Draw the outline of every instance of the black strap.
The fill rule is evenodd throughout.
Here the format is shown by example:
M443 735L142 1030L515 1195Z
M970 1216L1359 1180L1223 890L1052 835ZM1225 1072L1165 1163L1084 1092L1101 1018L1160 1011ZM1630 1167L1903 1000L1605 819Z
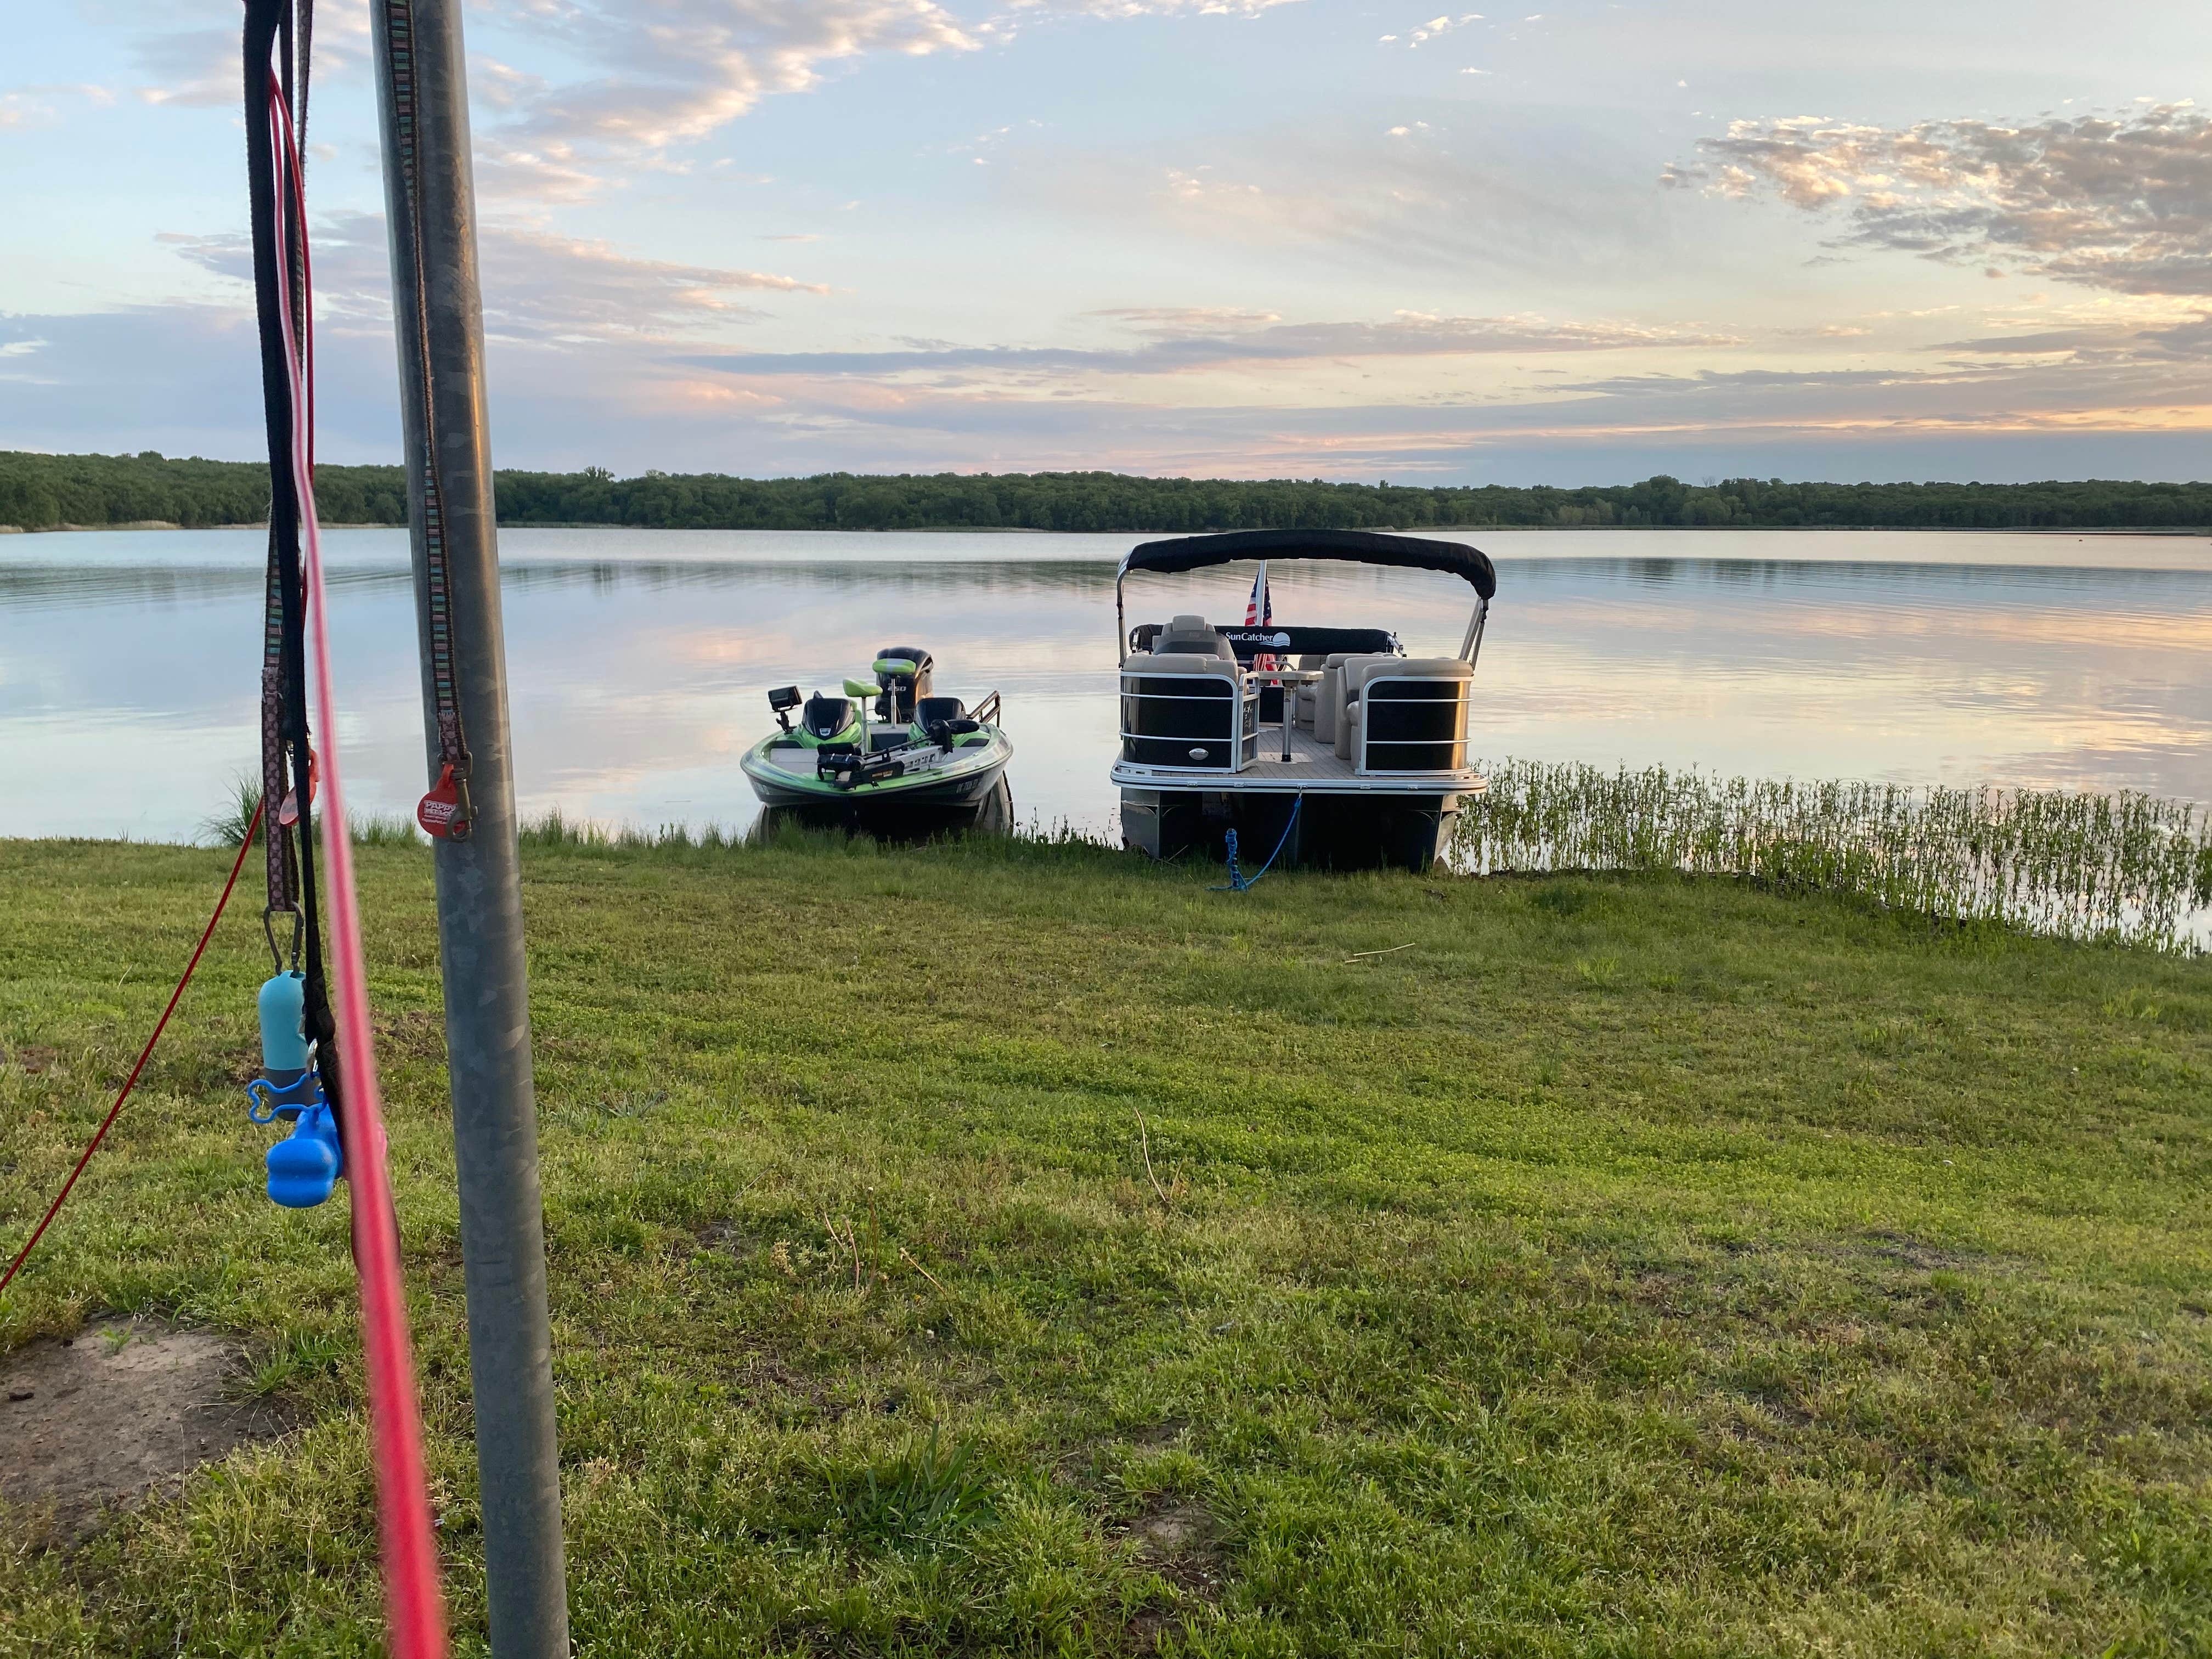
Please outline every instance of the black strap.
M271 850L272 890L278 863L295 858L308 1031L318 1043L318 1068L332 1103L340 1100L336 1024L329 1000L319 922L304 641L304 590L300 543L301 507L293 471L293 387L288 362L280 283L298 285L304 270L304 228L295 213L280 210L280 180L270 145L271 56L281 33L289 36L288 0L246 0L243 41L244 97L254 270L267 443L270 465L270 594L276 613L264 626L264 711L276 714L276 746L297 809L289 848ZM288 834L271 810L266 831L281 844ZM264 789L270 783L264 732ZM285 226L284 246L278 246L278 223ZM304 307L295 311L305 332Z
M451 582L444 526L442 474L436 438L435 397L431 370L428 272L422 251L423 189L416 139L419 102L412 0L386 0L383 7L404 210L392 228L403 258L413 266L414 311L405 321L415 335L416 383L406 390L417 402L422 440L422 471L425 632L428 641L441 775L418 809L417 820L428 833L459 842L470 834L475 816L469 786L471 762L461 718L453 646Z

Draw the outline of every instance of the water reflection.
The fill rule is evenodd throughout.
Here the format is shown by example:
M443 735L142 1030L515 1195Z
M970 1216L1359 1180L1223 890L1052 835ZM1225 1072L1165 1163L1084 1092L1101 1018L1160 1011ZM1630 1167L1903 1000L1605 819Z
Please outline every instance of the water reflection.
M1553 532L1474 538L1500 559L1500 592L1479 675L1482 751L1554 759L1654 761L1761 775L2118 788L2212 799L2212 562L2203 543L2172 538L1739 534L1694 542L1683 535ZM755 810L735 757L769 721L762 691L775 684L830 684L894 638L933 647L946 690L1004 690L1018 751L1011 775L1021 815L1102 829L1112 820L1114 563L1137 537L510 531L503 592L524 807L618 821L746 823ZM254 759L261 537L231 532L23 538L0 544L0 756L15 785L0 795L0 834L187 835ZM401 811L420 790L422 755L411 591L397 532L333 532L331 596L356 802L364 811ZM1414 652L1455 650L1472 599L1463 583L1425 573L1279 563L1273 571L1277 618L1393 627ZM1132 622L1185 611L1241 620L1250 569L1132 580Z

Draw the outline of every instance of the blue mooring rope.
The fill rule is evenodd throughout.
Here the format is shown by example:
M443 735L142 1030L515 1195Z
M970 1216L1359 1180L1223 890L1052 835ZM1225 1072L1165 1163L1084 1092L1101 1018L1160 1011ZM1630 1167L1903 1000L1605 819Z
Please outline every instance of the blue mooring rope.
M1274 849L1259 871L1249 878L1243 875L1239 866L1237 833L1232 829L1227 831L1226 860L1230 880L1227 884L1211 886L1208 890L1243 892L1255 885L1267 872L1285 846L1297 819L1304 799L1301 795L1294 798L1292 810Z

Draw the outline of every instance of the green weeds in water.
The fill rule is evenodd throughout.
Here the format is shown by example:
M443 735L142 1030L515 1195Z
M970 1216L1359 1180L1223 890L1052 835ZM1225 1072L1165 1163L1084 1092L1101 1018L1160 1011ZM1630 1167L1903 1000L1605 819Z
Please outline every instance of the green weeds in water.
M423 845L426 839L418 830L412 818L404 813L386 815L353 815L350 820L352 839L356 845L379 847L405 847Z
M1922 787L1868 782L1745 780L1654 767L1637 770L1507 759L1489 768L1490 792L1462 814L1453 849L1456 863L1476 872L1581 871L1674 872L1747 877L1782 890L1841 892L1905 912L2019 926L2063 937L2203 951L2212 896L2212 819L2193 805L2141 794Z
M665 824L651 830L628 825L610 826L588 820L570 819L557 807L536 818L524 821L519 836L523 847L545 849L644 850L659 848L721 849L742 844L743 836L712 823L698 830L685 824Z
M251 835L258 839L256 817L262 805L262 786L259 778L243 772L235 774L221 806L199 822L196 838L201 843L227 848L238 848ZM359 846L387 847L420 845L424 839L408 814L350 815L351 839Z
M235 775L221 806L202 820L198 829L198 840L219 847L234 848L241 845L254 830L256 816L261 807L262 787L258 779L242 772Z

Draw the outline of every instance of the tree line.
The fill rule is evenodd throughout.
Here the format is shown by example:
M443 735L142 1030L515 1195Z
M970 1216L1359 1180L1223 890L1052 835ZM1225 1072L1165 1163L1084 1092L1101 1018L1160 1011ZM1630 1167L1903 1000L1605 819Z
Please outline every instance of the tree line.
M1663 475L1631 484L1580 488L1371 484L1321 481L1150 478L1101 471L1014 474L829 474L769 480L652 471L628 479L593 467L575 473L500 471L495 483L502 525L800 530L982 529L1186 532L1253 528L1645 527L2212 530L2212 482L2181 484L2102 480L2021 483L1838 483L1740 478L1693 484ZM0 451L0 525L25 530L158 522L191 527L252 525L264 518L269 488L265 464L136 455L59 455ZM325 524L397 525L406 521L405 478L402 467L324 465L317 469L316 492Z

